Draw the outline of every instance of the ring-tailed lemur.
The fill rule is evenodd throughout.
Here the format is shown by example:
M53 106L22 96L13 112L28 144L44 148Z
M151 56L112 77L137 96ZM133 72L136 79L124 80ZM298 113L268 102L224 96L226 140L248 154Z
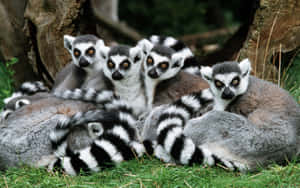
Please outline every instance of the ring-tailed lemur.
M115 97L111 91L106 91L96 92L92 89L88 89L85 94L87 101L93 101L104 106L105 111L102 110L90 111L84 113L80 112L69 118L66 117L59 121L55 129L50 134L50 138L55 155L58 157L50 166L50 168L61 166L68 174L76 175L80 170L89 171L97 171L104 167L111 166L106 163L118 163L124 160L134 159L135 155L140 156L144 153L143 145L139 143L139 139L137 131L135 127L136 121L134 116L132 107L127 104L119 98ZM69 145L73 143L68 143L68 136L71 132L71 130L79 126L87 126L90 137L93 139L91 144L84 148L79 149L78 151L73 151ZM92 98L91 93L95 93Z
M143 62L144 82L145 86L145 90L147 98L147 105L148 109L151 109L155 95L157 85L161 82L172 78L176 76L184 65L184 57L180 53L176 53L176 51L169 47L158 44L155 45L146 39L142 39L138 44L143 50L146 55Z
M180 53L183 58L184 56L184 64L182 68L182 70L191 74L198 75L199 75L200 67L199 69L199 64L196 58L192 52L182 41L178 40L173 37L169 36L163 36L153 35L148 39L155 45L160 45L172 48L174 50L178 53Z
M134 106L134 110L135 114L139 114L145 112L146 100L142 78L141 69L141 65L144 58L144 55L141 48L138 46L133 47L122 45L118 45L118 46L102 48L100 50L100 54L103 59L104 63L103 68L104 75L111 81L113 88L114 93L122 99L128 102Z
M99 54L99 49L105 47L103 40L100 39L93 35L82 35L75 37L68 35L64 35L64 47L68 50L72 57L72 62L70 63L57 74L56 76L54 85L52 89L52 93L60 93L67 89L84 88L107 89L106 80L103 74L102 69L102 65L101 58ZM93 79L100 80L100 82L94 81ZM92 85L88 83L93 83Z
M12 113L16 110L22 107L22 106L30 104L31 102L28 97L29 96L33 95L39 92L48 92L49 90L44 84L44 83L40 81L36 81L34 82L26 82L22 83L18 90L11 95L11 96L4 99L4 103L5 105L2 112L1 111L0 117L1 121L4 120Z
M157 145L154 152L156 156L168 162L173 161L183 164L202 163L204 162L210 165L220 163L232 170L237 169L241 171L256 169L260 164L264 165L272 161L284 161L286 157L290 158L296 155L300 150L299 146L300 124L300 111L299 106L291 96L287 92L273 84L248 75L251 69L250 61L247 59L238 64L237 62L227 62L216 65L212 67L203 67L200 72L210 85L210 89L202 92L196 95L185 96L162 111L158 118L156 133L157 135ZM230 113L224 114L224 116L213 117L222 127L207 125L206 115L197 119L187 122L193 113L199 110L207 99L214 99L214 108L216 112L224 110L232 113L231 122L229 117ZM214 135L214 137L205 137L205 133L198 130L205 130L209 131L209 135ZM151 147L152 141L146 140L146 145ZM155 129L148 127L145 131ZM222 122L222 118L228 121ZM193 122L191 127L189 122ZM205 91L207 95L203 95Z

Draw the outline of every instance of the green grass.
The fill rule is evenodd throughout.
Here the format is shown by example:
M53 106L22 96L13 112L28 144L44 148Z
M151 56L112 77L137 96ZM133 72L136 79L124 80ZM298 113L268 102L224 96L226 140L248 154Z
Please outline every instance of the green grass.
M287 67L287 69L283 71L283 78L281 82L281 83L285 89L287 89L294 97L298 102L300 105L300 73L299 75L300 69L300 53L299 55L295 57L295 59L291 65Z
M263 169L255 173L243 174L236 172L230 172L218 167L207 167L196 165L192 167L180 166L169 166L155 159L147 159L136 160L121 163L119 166L89 175L83 175L75 177L57 173L48 173L45 169L41 169L26 167L15 169L10 169L5 172L0 172L0 187L81 187L300 187L300 163L291 163L287 166L283 166L273 165L267 169Z
M15 58L13 58L7 62L3 63L4 62L0 62L0 109L2 109L3 105L3 99L11 95L13 91L13 82L12 77L14 74L14 72L11 67L14 64L18 62L19 61Z

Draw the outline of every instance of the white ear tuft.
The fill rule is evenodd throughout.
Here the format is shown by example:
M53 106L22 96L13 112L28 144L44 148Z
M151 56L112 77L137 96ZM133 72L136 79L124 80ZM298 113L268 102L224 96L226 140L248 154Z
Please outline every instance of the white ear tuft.
M130 53L130 57L133 61L135 63L140 62L143 58L143 53L141 47L137 45L137 46L130 48L129 53Z
M109 51L110 51L110 47L108 47L104 45L103 46L97 45L97 50L99 51L100 57L101 59L106 60L107 60Z
M251 63L249 59L247 58L243 60L239 63L239 66L241 70L243 76L249 75L251 71Z
M68 49L69 52L73 51L72 50L73 41L75 40L75 37L68 35L64 35L64 46L67 50Z
M173 66L172 64L172 68L179 67L181 69L184 65L184 58L180 53L176 53L172 55L171 59Z
M210 81L212 80L212 68L208 66L201 66L200 72L203 79L204 79L209 82Z
M99 39L96 43L96 48L98 49L104 46L105 46L104 41L101 39Z
M154 45L148 40L147 39L143 39L138 42L137 46L140 46L144 53L147 54L150 52Z

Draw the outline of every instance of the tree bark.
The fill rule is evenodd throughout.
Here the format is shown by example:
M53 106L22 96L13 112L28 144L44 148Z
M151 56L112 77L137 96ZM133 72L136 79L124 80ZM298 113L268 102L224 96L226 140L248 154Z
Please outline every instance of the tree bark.
M272 63L271 57L277 53L284 53L293 52L297 53L300 46L300 0L279 0L275 1L269 0L261 0L258 8L255 14L254 20L249 30L247 38L244 42L243 47L240 51L240 58L248 57L252 61L253 73L259 77L274 81L278 79L277 69Z

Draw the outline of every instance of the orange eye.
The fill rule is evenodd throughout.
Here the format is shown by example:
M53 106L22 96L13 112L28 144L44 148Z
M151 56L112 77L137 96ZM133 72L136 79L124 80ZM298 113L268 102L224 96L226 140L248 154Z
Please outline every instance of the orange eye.
M223 87L223 83L217 80L215 82L216 87L220 88Z
M79 50L75 50L74 52L74 56L77 57L81 56L80 55L80 51Z
M150 57L147 58L147 63L148 65L152 65L153 63L153 59Z
M169 66L168 65L167 63L162 63L161 65L160 63L160 68L165 69Z
M235 86L239 85L239 81L240 83L239 78L236 78L232 80L231 84L234 86Z
M112 61L108 61L108 63L107 64L109 68L114 68L115 65L114 64Z
M89 55L94 55L95 51L94 49L89 49L88 52Z
M125 68L128 68L129 67L129 63L126 62L121 65Z

